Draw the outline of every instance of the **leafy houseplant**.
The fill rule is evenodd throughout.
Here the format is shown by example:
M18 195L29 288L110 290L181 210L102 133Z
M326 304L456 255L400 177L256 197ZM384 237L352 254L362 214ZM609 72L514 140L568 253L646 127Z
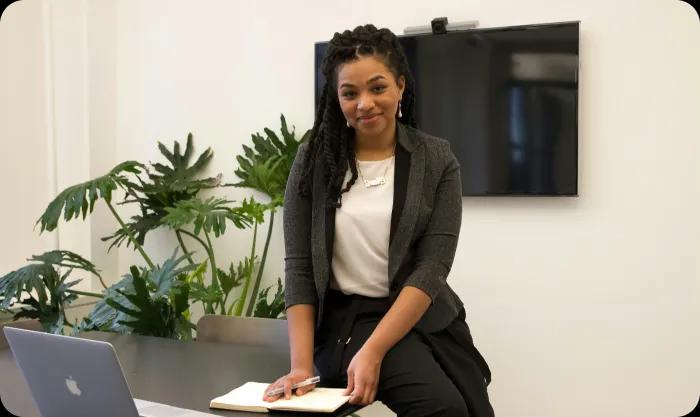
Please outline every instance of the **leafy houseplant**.
M253 147L244 146L245 155L236 157L240 166L234 173L242 180L234 184L221 184L221 175L202 179L201 174L213 156L211 149L207 149L190 165L193 154L192 135L188 135L184 153L176 141L172 150L159 143L159 150L168 162L147 165L134 161L123 162L101 177L67 188L52 201L37 222L43 231L54 231L61 217L66 221L90 215L98 198L104 202L121 227L101 240L110 242L109 250L124 244L138 251L146 263L146 267L134 266L116 283L107 288L95 266L78 255L65 251L54 251L30 258L31 263L0 278L0 309L7 310L18 302L30 306L16 313L14 318L27 317L38 318L47 331L60 332L65 324L74 328L75 332L93 329L180 338L191 338L190 305L200 302L207 313L270 317L278 317L283 309L283 292L281 280L261 291L260 284L266 260L276 209L282 205L284 189L299 144L308 138L308 131L297 141L293 128L290 132L282 115L281 139L270 129L264 129L265 135L253 134ZM222 270L219 266L212 241L225 233L229 224L239 229L253 227L253 235L250 256ZM172 230L184 255L177 257L178 249L161 265L155 264L143 248L146 235L161 226ZM269 203L260 203L250 196L239 204L219 197L200 198L200 192L230 186L253 188L270 197ZM80 323L70 324L65 319L65 309L80 294L101 299L91 313ZM75 268L97 276L104 290L100 293L81 292L71 289L80 279L67 281ZM137 204L140 212L126 221L121 218L113 202L113 193L122 190L125 198L115 205ZM262 256L259 262L256 250L258 226L264 223L269 211L268 231ZM185 235L204 249L205 259L197 259L185 244ZM232 302L228 299L235 287L242 287L240 296ZM275 288L271 302L268 295Z

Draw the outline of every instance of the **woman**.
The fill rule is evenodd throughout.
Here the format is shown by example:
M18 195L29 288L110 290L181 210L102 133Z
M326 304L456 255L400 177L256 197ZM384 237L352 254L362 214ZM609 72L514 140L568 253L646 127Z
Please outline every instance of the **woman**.
M445 282L455 254L461 220L461 183L459 166L446 141L417 131L414 116L414 85L404 53L395 34L367 24L333 36L321 67L327 81L320 101L310 141L300 147L288 180L285 197L284 226L286 254L286 302L291 352L291 370L269 387L284 387L286 399L292 394L291 385L314 375L314 363L320 374L322 386L343 386L351 404L368 404L379 399L400 416L493 416L486 388L491 376L487 365L473 345L461 301ZM298 396L313 389L313 385L295 389ZM274 401L281 396L264 396L265 401Z

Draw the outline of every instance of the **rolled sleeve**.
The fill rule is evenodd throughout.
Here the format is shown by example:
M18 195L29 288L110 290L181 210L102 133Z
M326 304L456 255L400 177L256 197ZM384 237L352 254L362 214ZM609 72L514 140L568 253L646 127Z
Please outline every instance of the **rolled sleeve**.
M429 222L425 232L417 241L415 252L415 268L405 282L403 286L412 286L420 289L430 296L433 303L444 286L453 262L460 232L462 209L462 192L460 168L456 158L447 147L448 161L443 171L434 196L433 208Z
M308 145L305 143L300 146L290 172L285 191L283 218L285 250L285 308L298 304L318 304L318 300L313 273L311 246L311 198L301 198L298 193L299 183L302 177L304 157Z

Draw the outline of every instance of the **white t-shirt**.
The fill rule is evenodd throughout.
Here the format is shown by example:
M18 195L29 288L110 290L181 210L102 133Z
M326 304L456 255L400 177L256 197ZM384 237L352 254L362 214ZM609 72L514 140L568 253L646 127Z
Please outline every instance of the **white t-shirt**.
M342 206L336 210L335 221L335 233L331 266L335 279L330 282L331 288L341 291L345 294L357 294L370 297L387 297L389 293L388 272L388 260L390 227L393 204L395 156L379 161L358 161L359 167L366 181L385 175L385 184L366 188L359 173L355 183L348 192L342 194ZM347 171L343 187L351 177L351 171Z

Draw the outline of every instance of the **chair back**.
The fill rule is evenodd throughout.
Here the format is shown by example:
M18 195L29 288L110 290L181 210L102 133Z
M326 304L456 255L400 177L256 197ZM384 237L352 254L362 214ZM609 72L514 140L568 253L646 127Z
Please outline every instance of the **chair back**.
M199 341L221 343L233 343L241 345L262 346L277 348L282 352L289 352L288 329L286 320L254 317L243 317L216 315L205 315L198 322L196 340Z

